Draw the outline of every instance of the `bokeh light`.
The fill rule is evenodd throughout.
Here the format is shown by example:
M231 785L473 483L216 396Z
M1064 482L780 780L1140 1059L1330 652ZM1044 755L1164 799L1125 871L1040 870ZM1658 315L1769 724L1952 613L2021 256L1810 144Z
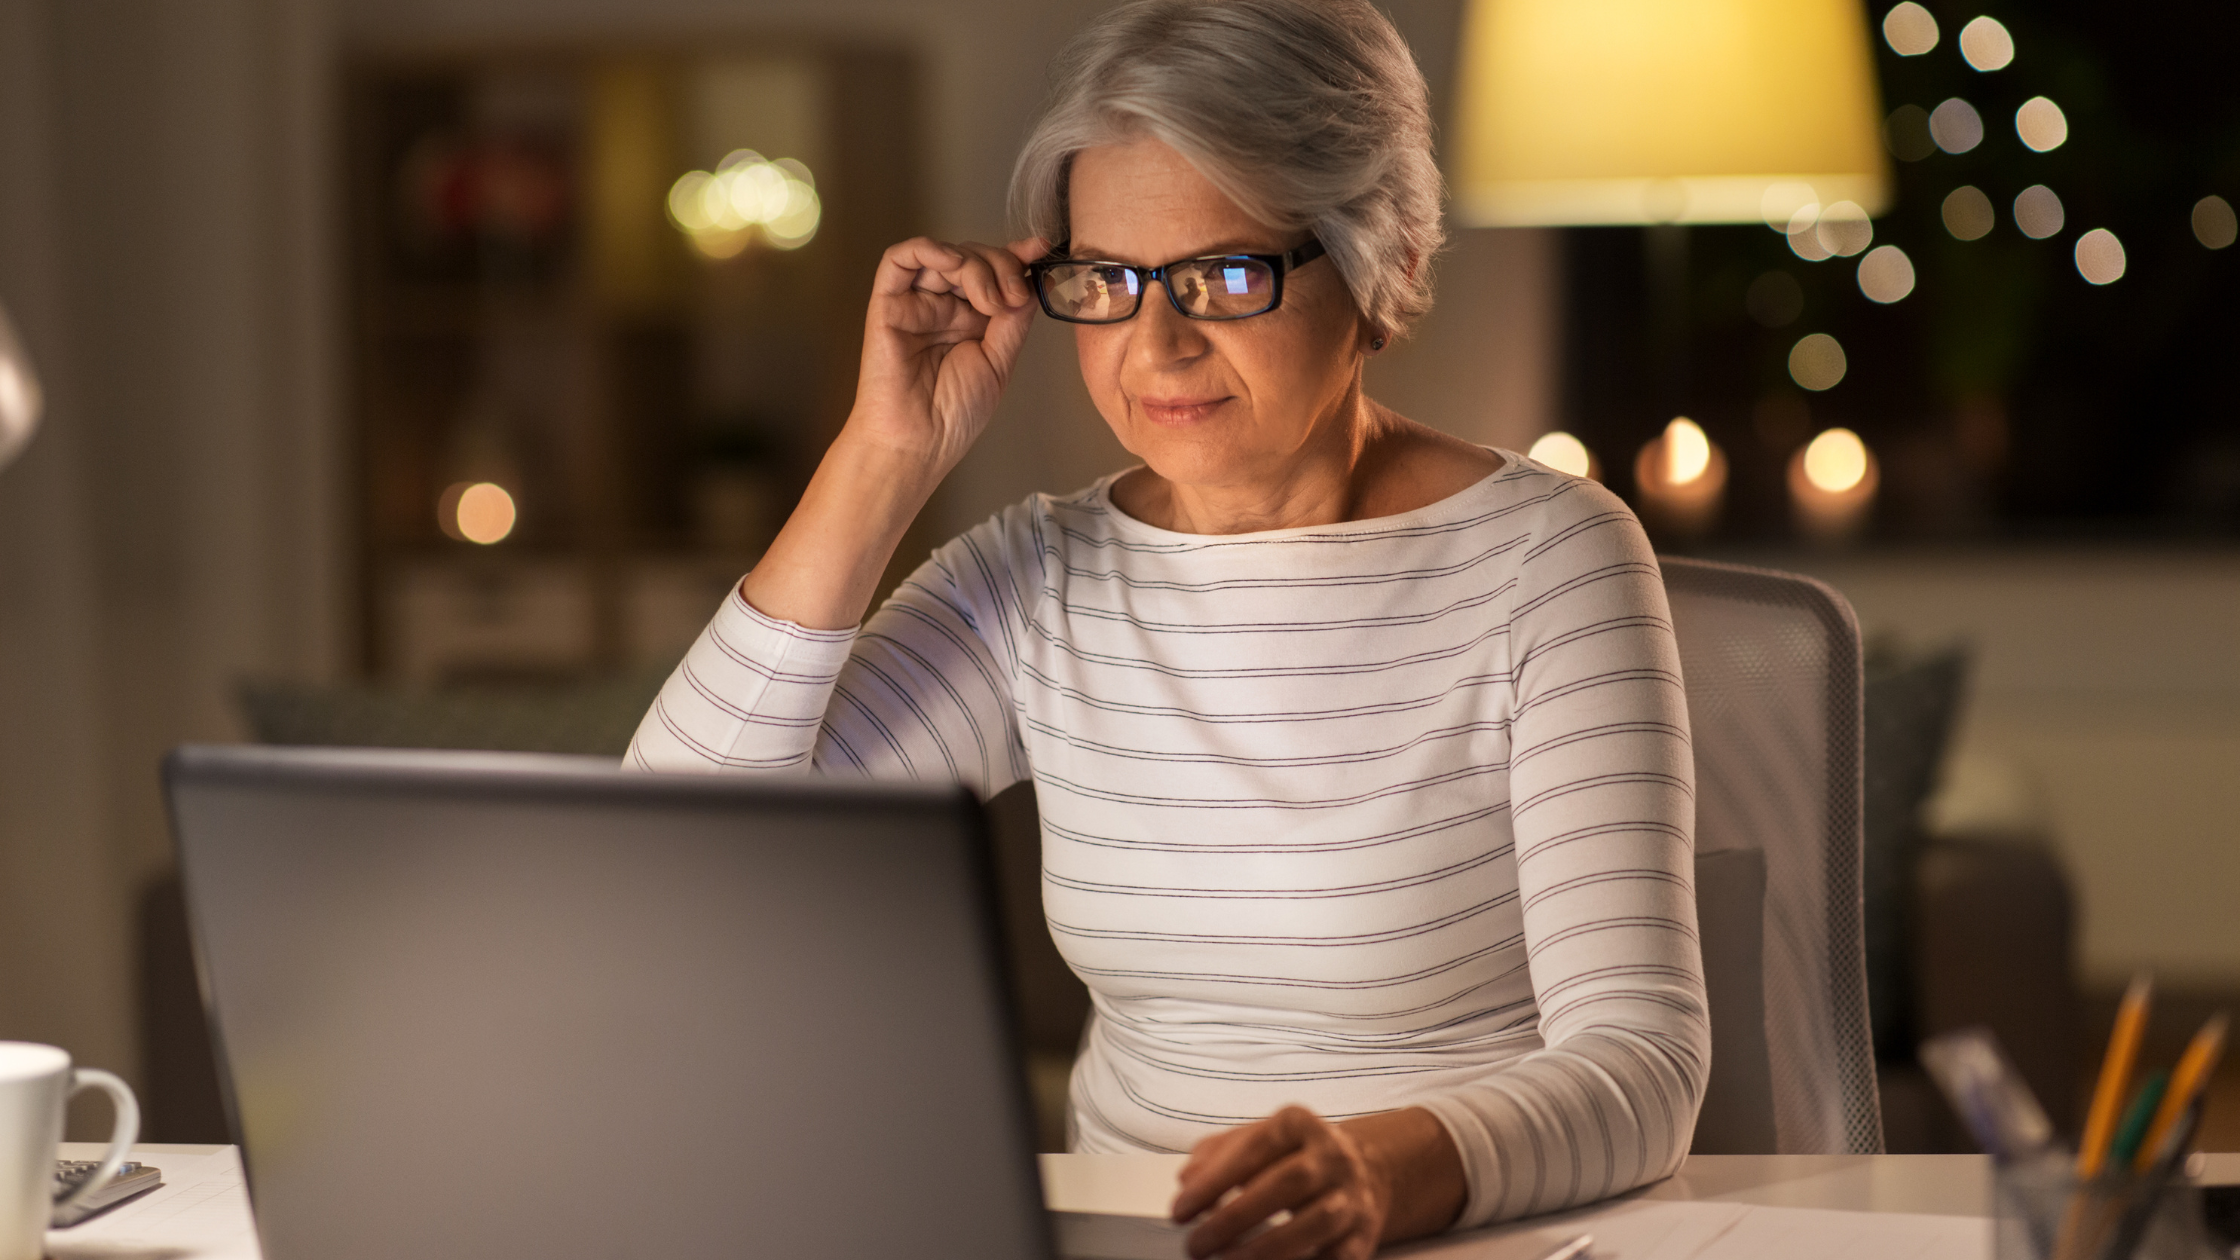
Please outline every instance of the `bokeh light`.
M1823 210L1813 231L1820 245L1829 255L1851 257L1863 252L1872 241L1873 229L1865 210L1855 202L1839 201Z
M1959 98L1949 98L1931 111L1929 123L1932 137L1937 146L1947 153L1957 155L1977 148L1984 136L1984 128L1979 112L1968 102Z
M1859 263L1857 280L1862 293L1872 301L1887 305L1903 299L1911 293L1916 283L1916 271L1910 259L1897 245L1886 244L1871 250Z
M1790 249L1799 257L1808 261L1821 262L1832 255L1821 239L1818 230L1821 208L1816 202L1800 207L1791 218L1786 233Z
M757 238L778 249L796 249L813 239L821 218L821 205L810 169L792 158L769 161L752 150L740 149L728 154L714 171L688 171L672 185L666 202L671 219L703 256L718 260L736 256Z
M2240 236L2240 218L2236 218L2234 207L2221 196L2212 195L2203 198L2195 204L2191 216L2191 227L2198 241L2206 248L2217 250L2231 246Z
M2066 116L2056 103L2043 95L2031 99L2018 108L2015 118L2016 133L2025 146L2037 152L2048 152L2061 146L2069 136Z
M1929 10L1913 0L1905 0L1890 9L1883 20L1882 29L1885 38L1892 50L1901 56L1918 56L1933 50L1938 42L1940 33L1934 17Z
M1828 493L1839 493L1856 487L1866 476L1868 458L1865 446L1857 434L1847 428L1832 428L1817 435L1805 448L1803 462L1804 475L1813 487Z
M2058 196L2047 186L2040 184L2024 189L2013 202L2013 215L2018 230L2032 239L2044 239L2060 233L2065 223L2065 210Z
M1963 57L1970 66L1981 72L1999 71L2012 63L2015 51L2011 35L2003 24L1988 16L1978 16L1963 26L1959 36L1959 45Z
M488 545L500 542L511 534L518 516L513 498L503 487L491 482L455 483L439 499L438 521L446 535L458 540Z
M1687 417L1677 417L1668 424L1663 437L1664 470L1666 483L1673 486L1685 486L1703 477L1711 462L1711 447L1707 436L1700 426Z
M1527 454L1532 460L1560 472L1579 477L1592 477L1594 468L1594 461L1590 451L1578 438L1564 431L1558 430L1544 434L1534 442Z
M27 446L37 429L43 408L43 395L39 380L4 308L0 308L0 467L4 467Z
M1640 447L1633 467L1643 518L1658 529L1695 537L1708 530L1719 514L1729 470L1724 454L1695 421L1685 416L1675 417L1658 437Z
M1989 233L1995 225L1996 215L1989 198L1980 190L1971 185L1963 185L1947 195L1941 207L1942 220L1951 236L1963 241L1974 241Z
M1841 345L1832 335L1815 333L1802 338L1794 344L1788 358L1788 366L1792 378L1800 387L1817 392L1828 390L1840 383L1848 369L1847 357Z
M1931 132L1929 113L1917 105L1905 104L1892 111L1885 121L1883 132L1885 144L1892 155L1904 161L1912 162L1926 159L1938 150Z
M2077 241L2074 252L2075 262L2080 275L2089 283L2098 286L2114 283L2124 275L2127 263L2124 248L2114 233L2104 228L2097 228L2083 234Z
M1803 313L1804 295L1801 286L1787 271L1773 270L1762 274L1754 280L1745 293L1745 308L1755 321L1767 328L1779 328L1794 322Z

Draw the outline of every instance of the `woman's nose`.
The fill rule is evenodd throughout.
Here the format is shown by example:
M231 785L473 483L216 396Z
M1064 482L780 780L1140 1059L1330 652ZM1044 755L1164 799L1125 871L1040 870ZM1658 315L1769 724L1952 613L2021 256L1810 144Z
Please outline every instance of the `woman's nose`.
M1163 281L1154 281L1145 289L1138 312L1133 322L1130 352L1152 366L1165 366L1176 361L1194 359L1205 352L1209 345L1198 322L1187 318L1175 308Z

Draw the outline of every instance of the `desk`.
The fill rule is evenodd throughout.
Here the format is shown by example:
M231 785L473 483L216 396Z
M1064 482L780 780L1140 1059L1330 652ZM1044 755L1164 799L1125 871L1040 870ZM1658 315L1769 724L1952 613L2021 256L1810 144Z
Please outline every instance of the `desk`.
M1767 1206L1984 1217L1988 1200L1989 1164L1982 1156L1694 1156L1686 1160L1680 1173L1636 1197L1665 1201L1730 1202ZM164 1187L73 1229L48 1234L49 1260L260 1260L237 1152L232 1146L138 1145L131 1157L164 1169ZM1159 1156L1093 1157L1051 1156L1096 1179L1088 1161L1113 1160L1133 1179L1171 1170L1179 1158ZM2240 1184L2240 1154L2204 1155L2199 1179L2205 1184ZM1467 1249L1472 1236L1464 1235L1407 1249L1422 1256ZM62 1158L98 1159L104 1149L96 1144L64 1143Z

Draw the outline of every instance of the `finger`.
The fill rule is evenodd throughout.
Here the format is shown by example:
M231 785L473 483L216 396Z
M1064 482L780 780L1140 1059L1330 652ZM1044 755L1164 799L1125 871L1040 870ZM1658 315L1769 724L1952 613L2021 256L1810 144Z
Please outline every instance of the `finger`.
M1203 1240L1206 1254L1217 1252L1282 1211L1301 1211L1324 1197L1335 1184L1325 1168L1307 1152L1295 1153L1251 1180L1245 1187L1209 1212L1190 1236L1193 1247Z
M928 237L918 237L891 246L883 255L875 276L873 291L876 296L898 296L918 287L922 275L956 269L964 262L964 256L953 247Z
M1225 1140L1200 1163L1196 1153L1181 1173L1182 1185L1172 1208L1174 1221L1189 1221L1214 1203L1220 1196L1296 1149L1320 1119L1302 1108L1288 1107L1265 1119L1217 1136ZM1198 1148L1203 1152L1215 1139L1209 1139Z
M1023 266L1006 250L968 241L959 247L967 257L956 273L964 292L977 309L990 316L1022 306L1028 297Z
M1044 238L1037 236L1014 241L1007 246L1007 250L1023 264L1035 262L1048 255L1052 248Z
M1350 1242L1349 1234L1358 1234L1362 1223L1357 1214L1327 1201L1319 1201L1253 1238L1221 1250L1222 1260L1304 1260L1321 1255L1343 1240Z

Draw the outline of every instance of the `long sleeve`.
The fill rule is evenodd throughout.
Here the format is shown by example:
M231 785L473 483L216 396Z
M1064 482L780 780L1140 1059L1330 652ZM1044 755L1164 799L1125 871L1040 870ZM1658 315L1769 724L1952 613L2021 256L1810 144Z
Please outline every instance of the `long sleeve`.
M736 586L663 688L632 741L626 765L665 772L796 772L964 783L986 797L1027 776L1011 689L1024 622L1017 562L1040 567L1032 522L1014 510L944 545L859 630L817 631L768 617L749 605Z
M1692 887L1693 771L1678 657L1659 571L1637 524L1613 498L1597 494L1598 510L1558 514L1550 536L1536 538L1522 561L1511 630L1515 688L1510 789L1525 943L1543 1048L1492 1067L1480 1081L1426 1102L1458 1142L1472 1189L1459 1226L1473 1226L1597 1200L1671 1173L1686 1151L1709 1069L1709 1033Z

